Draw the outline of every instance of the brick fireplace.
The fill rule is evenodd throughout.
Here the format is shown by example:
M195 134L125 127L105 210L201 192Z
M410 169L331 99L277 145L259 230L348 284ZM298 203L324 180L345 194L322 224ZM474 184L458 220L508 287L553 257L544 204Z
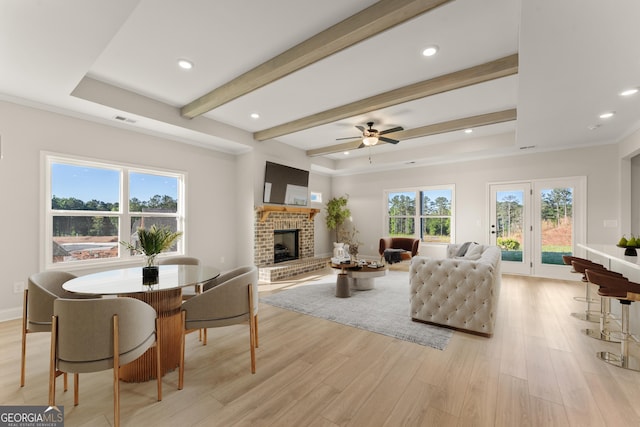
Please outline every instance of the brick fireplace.
M255 214L254 226L255 238L255 249L254 262L259 268L259 279L265 281L275 281L303 273L321 269L326 266L328 258L314 258L314 218L320 209L282 206L265 206L257 207ZM276 262L276 252L281 253L283 244L276 235L284 234L283 232L293 233L297 238L297 242L286 244L286 246L297 246L297 259L293 259L282 262Z

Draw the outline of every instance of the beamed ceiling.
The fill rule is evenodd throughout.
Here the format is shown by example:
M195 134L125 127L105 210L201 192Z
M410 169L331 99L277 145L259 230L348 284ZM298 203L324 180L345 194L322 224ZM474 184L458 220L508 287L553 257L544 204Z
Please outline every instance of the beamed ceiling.
M624 98L617 95L623 89L640 86L640 63L634 54L640 34L635 18L640 15L640 1L601 2L577 0L383 0L379 1L229 0L176 2L171 0L66 0L51 2L10 0L1 4L0 29L7 43L0 45L0 98L28 104L230 153L241 153L263 144L278 142L305 152L313 169L337 174L421 164L510 155L534 151L544 151L614 143L639 128L640 96ZM400 143L380 143L362 150L361 129L370 121L378 131L398 127L404 130L383 135ZM179 58L194 62L193 70L182 70L176 65ZM437 55L425 58L420 52L428 46L438 46ZM605 110L617 113L609 121L598 117ZM358 161L366 155L372 162Z

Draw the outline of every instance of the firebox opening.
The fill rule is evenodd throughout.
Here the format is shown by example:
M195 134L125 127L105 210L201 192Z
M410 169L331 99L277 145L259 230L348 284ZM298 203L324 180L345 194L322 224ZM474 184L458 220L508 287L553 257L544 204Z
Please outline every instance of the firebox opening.
M298 240L298 236L299 230L295 229L290 230L274 230L274 263L278 263L298 259L299 255Z

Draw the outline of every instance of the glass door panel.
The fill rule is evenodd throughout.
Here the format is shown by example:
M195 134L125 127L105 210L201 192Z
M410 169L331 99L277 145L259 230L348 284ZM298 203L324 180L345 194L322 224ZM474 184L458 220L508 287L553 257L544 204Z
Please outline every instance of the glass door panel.
M528 183L491 185L491 244L499 246L502 252L502 269L503 273L526 274L531 274L531 266L529 246L530 226L529 204L531 188Z
M540 234L540 247L539 258L542 264L559 265L564 265L562 255L572 255L573 241L573 188L567 187L561 188L543 188L538 192L540 204L539 226Z
M535 227L533 252L535 253L533 261L534 274L538 276L572 280L570 269L565 266L562 259L562 255L573 255L577 243L585 242L585 231L586 205L585 201L586 177L570 177L547 180L540 180L533 183L535 197L533 203Z

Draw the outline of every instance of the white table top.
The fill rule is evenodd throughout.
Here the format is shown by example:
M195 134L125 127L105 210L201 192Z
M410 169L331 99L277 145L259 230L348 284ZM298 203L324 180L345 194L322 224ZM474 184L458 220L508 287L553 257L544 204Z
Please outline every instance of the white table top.
M212 267L200 265L160 265L158 283L153 285L143 285L142 278L142 267L110 270L78 277L63 284L64 289L71 292L95 295L112 295L132 293L160 291L180 288L205 282L218 277L221 271Z
M617 245L593 244L578 244L577 246L590 252L621 263L622 264L640 270L640 256L624 256L625 250L626 249L615 246ZM636 249L640 254L640 247Z

